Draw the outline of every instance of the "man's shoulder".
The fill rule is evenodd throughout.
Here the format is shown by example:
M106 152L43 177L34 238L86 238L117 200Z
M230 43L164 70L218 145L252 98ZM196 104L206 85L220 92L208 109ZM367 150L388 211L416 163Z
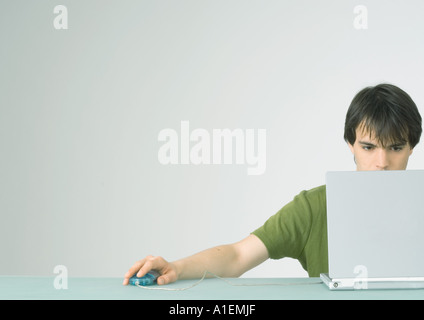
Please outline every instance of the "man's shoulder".
M312 212L326 212L326 185L322 185L317 187L310 189L302 191L298 196L300 201L304 203L311 213Z
M304 196L308 198L308 200L318 200L320 199L325 200L326 196L326 185L322 185L317 187L316 187L302 192Z

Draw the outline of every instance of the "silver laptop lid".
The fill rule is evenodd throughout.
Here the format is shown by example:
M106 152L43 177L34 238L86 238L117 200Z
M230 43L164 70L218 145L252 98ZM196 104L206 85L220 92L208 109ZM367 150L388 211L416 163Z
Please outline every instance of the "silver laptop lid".
M405 171L374 171L328 172L326 176L327 208L328 245L329 255L329 277L336 278L367 277L371 278L404 277L424 277L424 170L407 170Z

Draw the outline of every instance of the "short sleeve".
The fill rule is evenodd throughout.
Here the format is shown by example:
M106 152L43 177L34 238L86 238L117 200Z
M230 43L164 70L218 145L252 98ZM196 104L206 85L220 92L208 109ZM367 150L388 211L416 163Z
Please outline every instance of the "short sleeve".
M287 257L298 259L306 245L311 231L312 221L311 208L306 195L308 191L303 191L295 197L295 198L267 220L264 225L252 232L255 235L263 242L267 249L271 259L279 259Z

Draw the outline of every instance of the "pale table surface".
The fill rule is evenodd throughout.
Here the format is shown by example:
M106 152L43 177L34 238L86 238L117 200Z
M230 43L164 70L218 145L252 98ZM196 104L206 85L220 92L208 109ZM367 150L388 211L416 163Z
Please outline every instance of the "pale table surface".
M56 289L54 285L54 277L0 276L0 299L5 300L9 299L18 300L72 300L76 299L81 300L162 300L283 300L290 299L323 300L358 299L362 300L377 299L388 299L392 300L409 299L424 299L424 289L396 290L366 290L344 291L331 291L323 284L319 278L245 278L227 279L231 284L221 279L213 278L204 280L197 285L189 289L180 291L154 290L145 289L134 286L122 286L122 278L68 278L68 289ZM176 289L190 287L198 280L183 280L159 288ZM149 288L157 288L160 286L154 285Z

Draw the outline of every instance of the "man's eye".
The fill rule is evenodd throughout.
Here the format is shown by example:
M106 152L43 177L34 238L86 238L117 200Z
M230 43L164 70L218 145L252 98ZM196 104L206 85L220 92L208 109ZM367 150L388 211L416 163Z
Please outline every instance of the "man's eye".
M372 150L373 147L369 146L363 146L362 148L366 151L368 151Z
M392 147L392 150L396 152L398 152L402 150L404 148L402 147Z

